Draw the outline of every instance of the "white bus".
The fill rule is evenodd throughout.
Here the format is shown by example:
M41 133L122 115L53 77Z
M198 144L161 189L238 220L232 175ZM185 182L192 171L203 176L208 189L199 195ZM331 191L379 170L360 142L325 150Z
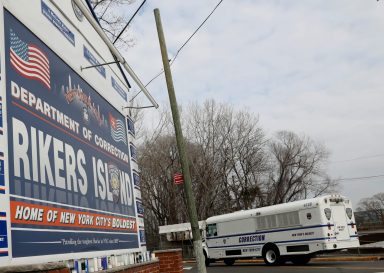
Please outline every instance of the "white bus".
M320 253L329 252L342 249L359 247L358 235L351 203L348 198L338 195L327 195L327 196L243 211L211 217L206 220L206 236L204 244L204 253L207 266L217 260L224 260L225 265L233 265L235 260L262 257L267 265L277 265L282 264L286 261L290 261L295 264L307 264L313 256Z

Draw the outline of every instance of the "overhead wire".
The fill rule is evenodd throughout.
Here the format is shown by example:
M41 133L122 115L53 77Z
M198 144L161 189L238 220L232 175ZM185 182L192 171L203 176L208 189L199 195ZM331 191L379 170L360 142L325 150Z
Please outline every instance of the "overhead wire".
M354 161L365 159L368 159L380 157L384 157L384 154L378 154L374 155L364 156L348 159L341 160L335 161L330 162L332 163L338 163Z
M174 61L175 61L178 56L178 55L180 52L185 46L193 37L200 29L206 22L220 5L223 1L224 0L220 0L218 3L211 12L205 19L198 27L190 36L184 43L177 51L175 55L171 61L170 60L170 65L172 65Z
M355 177L340 178L336 179L320 180L316 180L313 182L328 182L329 180L338 181L349 181L362 180L366 180L379 178L384 177L384 174L380 174L378 175L365 176Z
M175 56L171 59L169 61L171 67L174 62L183 48L188 44L193 37L201 28L212 15L221 4L224 0L220 0L217 4L209 14L196 29L182 45L176 52ZM155 75L145 86L146 87L164 73L164 71L163 69ZM132 102L141 92L141 90L140 90L131 98L130 102Z
M125 83L127 84L128 88L131 88L131 86L126 75L125 74L122 68L120 63L118 62L117 61L117 57L111 52L112 55L120 72L121 73ZM93 8L90 1L91 0L86 0L86 3L93 17L101 28L100 20L99 22L99 20L94 10L99 3L97 3Z
M384 177L384 174L382 174L380 175L367 176L357 177L344 178L334 179L337 181L346 181L351 180L349 181L356 180L361 180L372 179L382 177Z
M144 0L135 12L128 21L124 27L117 36L113 42L113 44L115 44L124 32L134 18L137 14L141 8L142 8L146 1L147 0Z

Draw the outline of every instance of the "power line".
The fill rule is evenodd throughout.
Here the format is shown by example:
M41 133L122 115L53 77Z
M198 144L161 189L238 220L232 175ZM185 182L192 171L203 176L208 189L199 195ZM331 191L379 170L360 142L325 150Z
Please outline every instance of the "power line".
M356 177L343 178L333 179L332 178L325 180L316 180L312 182L327 182L331 180L334 181L347 181L364 180L374 179L377 178L384 177L384 174L381 174L379 175L366 176Z
M384 174L380 174L382 175L365 176L359 177L355 177L345 178L335 179L335 181L346 181L351 180L349 181L357 180L361 180L372 179L382 177L384 177Z
M173 62L174 62L180 52L185 46L199 30L205 23L215 11L220 5L223 1L224 0L220 0L218 3L211 12L199 26L186 41L185 41L183 45L179 48L174 57L170 63L171 66Z
M376 154L378 155L363 156L349 159L334 161L330 163L338 163L347 162L359 160L366 159L381 157L383 157L384 155L384 154Z
M224 0L220 0L218 3L205 19L203 21L189 37L182 45L177 51L174 57L170 60L169 59L170 65L171 67L172 65L178 56L180 52L190 41L193 37L201 28L211 16L220 5L223 1ZM165 72L164 71L163 69L153 77L145 86L146 87L161 75ZM141 89L137 94L133 96L133 98L129 101L133 101L141 92Z
M157 75L148 82L145 86L146 87L153 81L157 78L164 73L164 70L161 70ZM139 91L131 98L130 102L131 102L143 91L141 90Z
M145 4L146 0L144 0L135 12L130 19L126 24L119 34L117 36L113 42L114 45L121 36L128 26L139 11L142 7Z

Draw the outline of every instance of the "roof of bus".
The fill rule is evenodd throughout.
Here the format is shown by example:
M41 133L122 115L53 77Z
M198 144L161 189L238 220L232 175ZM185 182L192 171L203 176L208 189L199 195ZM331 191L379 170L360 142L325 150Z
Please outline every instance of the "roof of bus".
M344 200L349 199L344 196L338 195L324 195L324 196L308 199L297 201L275 205L264 207L247 210L236 211L236 212L220 215L207 218L206 222L207 224L211 223L224 222L231 220L241 219L251 217L255 217L257 213L262 213L259 215L268 215L274 213L281 213L291 211L294 209L298 209L299 207L303 207L303 205L309 203L314 204L308 207L308 208L312 207L316 207L319 203L320 200L325 200L323 199L328 198L337 197L345 199Z

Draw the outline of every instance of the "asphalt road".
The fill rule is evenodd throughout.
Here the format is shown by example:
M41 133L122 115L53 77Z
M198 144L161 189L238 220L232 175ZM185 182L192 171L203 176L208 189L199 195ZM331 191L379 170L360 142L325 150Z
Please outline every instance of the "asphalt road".
M222 263L217 263L213 264L207 268L207 273L278 273L384 273L384 261L370 261L366 262L311 262L305 266L297 266L287 263L286 265L274 267L266 266L264 264L236 263L232 266L227 266ZM197 273L196 266L194 263L186 263L184 266L184 273Z

